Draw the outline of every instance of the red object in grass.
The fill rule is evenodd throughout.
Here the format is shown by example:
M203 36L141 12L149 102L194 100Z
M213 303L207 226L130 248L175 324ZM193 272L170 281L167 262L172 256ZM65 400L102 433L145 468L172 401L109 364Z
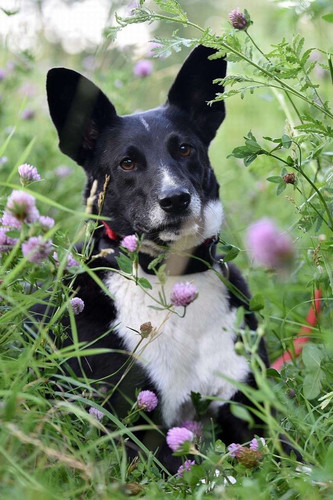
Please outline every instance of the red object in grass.
M102 221L103 224L105 228L106 234L110 240L116 241L120 239L119 238L115 231L112 229L110 227L105 221Z
M298 356L301 352L304 344L308 342L310 337L304 335L311 333L313 329L317 323L317 319L321 309L321 300L322 294L320 289L315 289L314 304L310 308L306 320L309 326L303 326L300 330L297 337L294 339L293 344L294 347L293 352L286 351L278 358L271 364L271 368L279 371L284 364Z

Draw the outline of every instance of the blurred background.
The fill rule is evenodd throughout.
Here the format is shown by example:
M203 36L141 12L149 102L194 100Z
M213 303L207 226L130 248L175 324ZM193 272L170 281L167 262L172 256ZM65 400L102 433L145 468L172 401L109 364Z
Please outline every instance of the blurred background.
M44 179L38 188L44 195L70 208L81 208L84 173L80 168L58 151L56 133L48 114L45 90L46 73L52 66L64 66L77 70L93 80L110 98L121 115L159 105L165 101L169 87L189 49L185 49L166 58L154 58L152 52L154 37L170 37L176 26L165 23L131 25L119 33L116 42L107 38L108 28L114 24L115 11L122 16L128 16L137 3L129 1L91 0L0 0L0 144L6 144L5 154L0 157L1 179L17 182L17 167L28 154L28 162L36 166ZM266 296L271 305L271 315L282 310L297 293L298 311L303 318L308 305L302 303L311 297L305 285L312 278L313 268L306 265L309 242L297 229L299 215L293 201L293 192L291 186L279 197L275 196L276 186L266 181L267 177L280 174L280 166L262 156L246 169L240 160L227 157L235 147L244 144L243 138L250 130L260 140L263 136L280 137L285 132L286 111L284 96L262 89L242 99L238 95L227 101L227 117L211 147L211 159L221 186L221 197L225 207L226 217L222 237L242 249L237 261L250 281L252 289L261 291L264 283ZM181 0L180 4L188 14L190 20L204 27L209 26L218 34L229 28L228 13L237 7L248 10L254 23L250 28L252 36L263 51L268 51L284 37L289 40L298 33L306 37L305 48L315 47L327 51L333 48L332 24L325 22L321 16L330 12L332 0L244 0ZM283 279L276 290L276 282L267 283L267 276L260 270L251 268L244 246L244 234L247 226L262 216L273 216L284 231L292 232L302 258L286 283ZM63 223L63 232L70 231L77 222L60 210L44 206L43 211ZM331 87L329 73L319 66L314 77L323 90L325 100L330 97ZM179 36L190 38L200 36L193 29L177 26ZM311 56L327 64L326 56L318 49ZM230 64L229 72L236 71L234 64ZM153 5L146 1L145 6Z

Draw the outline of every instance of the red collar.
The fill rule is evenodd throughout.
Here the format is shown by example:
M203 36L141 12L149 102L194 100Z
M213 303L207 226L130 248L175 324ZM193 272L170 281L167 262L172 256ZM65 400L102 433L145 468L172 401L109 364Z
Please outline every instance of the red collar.
M106 234L109 239L114 241L118 241L120 239L119 237L113 229L104 221L102 221L103 224L105 228Z

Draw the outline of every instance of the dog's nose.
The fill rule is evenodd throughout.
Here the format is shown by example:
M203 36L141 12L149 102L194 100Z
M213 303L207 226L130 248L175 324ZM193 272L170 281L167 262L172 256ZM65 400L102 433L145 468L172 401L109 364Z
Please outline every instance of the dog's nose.
M188 190L184 188L172 188L162 193L159 199L159 203L161 207L165 212L170 213L180 213L186 209L190 203L191 199L191 196Z

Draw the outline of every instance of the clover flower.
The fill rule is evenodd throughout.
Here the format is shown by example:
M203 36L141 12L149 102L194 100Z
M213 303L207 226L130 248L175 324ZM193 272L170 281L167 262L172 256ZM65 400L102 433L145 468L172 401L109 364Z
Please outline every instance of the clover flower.
M26 108L27 109L23 110L21 117L22 120L30 120L34 119L35 115L35 113L32 109Z
M260 437L258 441L258 439L257 438L253 438L249 446L250 449L253 450L258 451L260 447L259 440L262 441L261 442L263 447L264 446L266 445L265 439L262 437Z
M124 237L121 243L121 245L125 248L130 252L134 252L137 250L138 246L138 238L133 234L134 235L129 235Z
M185 307L195 300L197 293L195 286L188 282L183 283L177 283L173 286L170 297L171 303L175 306L183 306Z
M170 429L169 428L166 438L167 443L170 448L175 452L187 441L191 441L192 442L194 438L193 432L192 432L184 427L174 427Z
M0 253L6 253L8 252L14 247L18 240L16 238L12 238L7 235L8 228L0 227Z
M138 408L147 412L151 412L152 411L157 407L158 403L158 399L155 393L149 390L144 390L146 391L141 391L138 395L137 400Z
M291 238L286 234L281 232L274 222L268 218L262 218L250 226L248 229L246 237L246 244L254 260L260 265L266 266L270 268L279 269L287 267L292 261L295 255L295 250Z
M20 221L29 222L35 222L39 218L39 214L38 210L35 205L35 198L31 195L23 191L13 190L7 201L6 211L9 211L14 217Z
M237 8L229 13L229 18L231 23L234 28L240 30L244 30L250 25L248 17L246 13L242 13L239 8Z
M190 471L193 465L195 465L195 461L193 460L186 460L183 465L181 465L178 469L177 473L177 477L183 477L185 471Z
M242 447L242 449L240 453L236 456L238 462L240 463L247 468L251 469L257 466L262 458L263 457L261 452L256 450L253 450L247 447Z
M89 410L89 414L91 415L99 421L101 421L103 419L104 415L104 413L94 407L90 407Z
M18 168L18 172L21 179L22 185L26 185L31 182L36 181L40 181L41 177L38 173L37 168L33 166L26 163L21 165Z
M234 458L238 456L240 456L239 455L243 449L243 448L240 444L232 443L228 446L229 455Z
M22 226L21 222L13 215L10 212L6 211L3 214L1 221L1 223L3 226L7 226L9 228L14 228L20 230Z
M40 264L48 257L52 250L52 240L44 240L42 236L36 236L34 237L30 237L27 241L22 244L22 248L23 256L27 258L27 260L33 263Z
M54 174L59 178L64 178L70 176L72 172L72 169L68 166L64 165L60 165L54 170Z
M73 310L74 315L78 315L79 314L83 311L85 306L84 302L81 298L77 297L75 297L70 300L70 303Z
M46 216L40 216L39 221L40 225L41 225L43 230L47 230L52 228L54 226L55 222L53 218Z
M136 63L133 69L133 71L134 75L140 78L144 78L148 76L152 73L153 69L153 64L150 60L146 59L142 59Z
M182 423L182 427L184 427L189 430L193 433L195 437L201 437L202 435L202 426L200 422L196 421L187 420Z
M70 268L75 266L79 266L79 262L70 254L68 254L67 257L67 262L65 268L66 269L70 269ZM52 256L58 265L59 264L59 260L58 253L56 252L54 252Z

